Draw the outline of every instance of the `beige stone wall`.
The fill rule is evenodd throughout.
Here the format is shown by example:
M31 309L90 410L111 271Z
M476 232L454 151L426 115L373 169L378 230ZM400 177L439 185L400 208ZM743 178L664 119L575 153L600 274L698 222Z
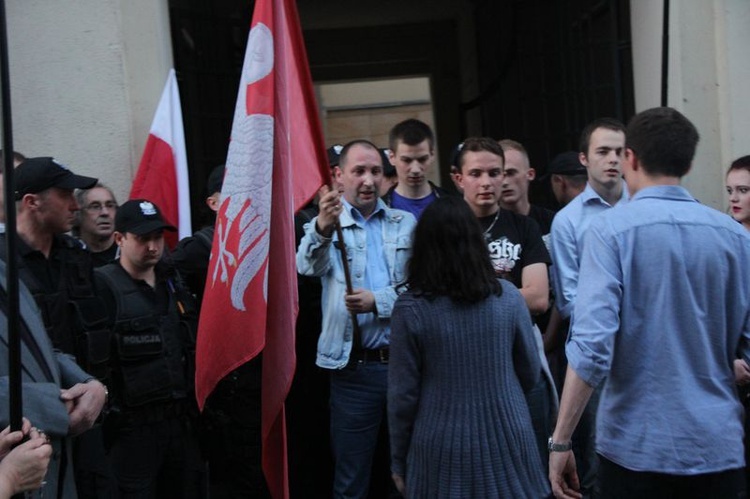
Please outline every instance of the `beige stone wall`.
M728 203L724 187L726 170L734 158L750 153L747 143L750 132L750 86L746 83L750 77L750 59L745 53L750 45L750 32L746 29L750 21L750 3L746 0L684 0L670 3L670 16L668 104L684 113L697 127L701 136L692 170L682 182L698 200L724 212ZM631 24L633 28L633 60L636 97L636 112L659 105L661 82L661 47L662 3L649 0L631 0Z
M8 36L14 140L14 148L29 156L54 156L78 173L98 177L113 188L118 198L124 199L129 192L134 171L137 167L155 110L172 61L167 0L81 0L73 1L17 0L7 2Z

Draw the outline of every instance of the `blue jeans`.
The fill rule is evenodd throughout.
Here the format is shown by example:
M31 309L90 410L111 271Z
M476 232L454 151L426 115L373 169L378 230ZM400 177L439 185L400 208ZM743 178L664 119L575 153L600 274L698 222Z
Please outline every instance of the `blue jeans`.
M332 447L335 461L334 486L334 498L367 498L373 457L376 447L379 429L386 411L388 365L379 363L358 363L340 370L332 370L330 374L330 402Z

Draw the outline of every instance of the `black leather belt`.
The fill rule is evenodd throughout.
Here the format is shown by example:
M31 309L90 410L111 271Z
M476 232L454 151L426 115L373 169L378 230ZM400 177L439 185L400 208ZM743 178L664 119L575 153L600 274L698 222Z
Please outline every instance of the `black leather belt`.
M377 363L388 364L389 360L389 347L382 347L384 348L372 349L358 349L351 352L350 359L350 363L358 362L363 363Z

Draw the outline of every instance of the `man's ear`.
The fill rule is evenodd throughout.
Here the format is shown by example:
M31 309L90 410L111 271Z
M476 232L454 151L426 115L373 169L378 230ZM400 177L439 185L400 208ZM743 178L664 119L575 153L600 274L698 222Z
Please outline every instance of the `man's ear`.
M583 152L579 152L579 162L585 166L585 167L589 167L588 162L586 154Z
M630 148L626 148L625 150L623 163L631 170L635 172L640 169L640 161L636 153Z
M454 175L455 181L459 186L462 190L464 188L463 183L463 175L461 170L460 169L456 169L452 175Z
M220 192L217 192L211 195L212 196L207 197L205 201L207 206L214 212L218 212L220 200Z
M26 193L28 194L23 195L19 203L24 207L28 209L31 208L37 208L40 204L40 199L38 194Z
M536 170L533 168L529 168L526 174L527 178L530 182L534 180L536 177Z
M333 170L334 177L336 181L340 181L340 178L342 174L343 176L343 172L340 166L339 167L338 165L334 167Z

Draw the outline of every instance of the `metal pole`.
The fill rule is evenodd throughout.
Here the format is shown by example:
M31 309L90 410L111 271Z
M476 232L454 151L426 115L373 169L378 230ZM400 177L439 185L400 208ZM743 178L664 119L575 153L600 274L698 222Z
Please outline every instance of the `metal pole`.
M0 0L0 79L2 110L2 136L4 183L4 200L6 219L6 252L8 256L6 264L6 286L8 298L7 311L9 379L9 416L11 431L22 430L21 350L19 324L18 272L16 256L16 221L13 173L13 152L11 107L6 14L4 0Z
M343 270L345 275L345 279L347 294L353 294L353 288L350 271L348 263L348 258L342 230L339 220L335 221L335 231L337 235L339 244L337 246L340 252ZM353 330L352 352L362 349L362 336L356 312L350 312L350 316L352 320Z
M662 44L661 90L661 106L665 107L668 106L668 85L669 63L669 29L670 15L669 11L670 4L669 0L664 0L663 9L663 21Z

